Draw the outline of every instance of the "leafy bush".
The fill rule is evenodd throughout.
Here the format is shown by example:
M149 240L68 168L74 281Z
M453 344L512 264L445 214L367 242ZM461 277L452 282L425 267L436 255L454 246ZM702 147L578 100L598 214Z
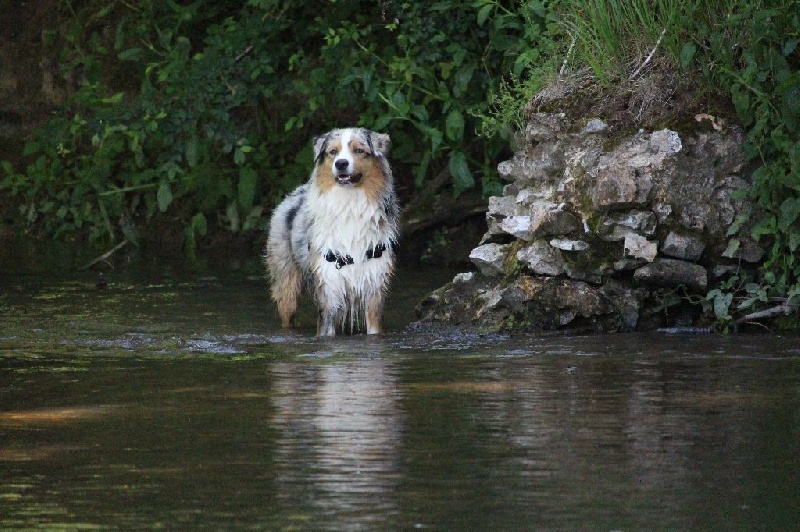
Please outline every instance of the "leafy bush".
M800 163L800 16L795 2L769 1L754 3L721 0L708 6L698 2L693 33L689 34L682 55L684 62L692 61L701 67L709 84L727 87L738 117L747 130L747 153L756 166L749 195L760 212L753 226L750 213L736 221L729 231L731 237L748 230L750 236L767 247L768 255L760 277L756 282L738 275L719 293L710 294L719 318L729 323L733 315L751 311L758 306L781 304L788 310L800 306Z
M56 235L86 230L94 240L132 239L157 213L183 222L189 246L214 223L235 231L263 227L270 206L309 175L311 137L336 126L356 124L390 132L402 194L447 182L455 194L480 184L486 194L498 190L493 164L506 145L498 138L477 138L473 132L505 75L513 71L519 74L539 58L539 45L547 42L547 1L448 0L433 2L370 1L290 3L273 0L250 0L243 8L240 2L117 2L113 0L67 2L66 23L51 35L53 49L61 49L59 62L85 78L68 103L25 148L31 163L22 171L5 162L3 187L25 197L25 220Z

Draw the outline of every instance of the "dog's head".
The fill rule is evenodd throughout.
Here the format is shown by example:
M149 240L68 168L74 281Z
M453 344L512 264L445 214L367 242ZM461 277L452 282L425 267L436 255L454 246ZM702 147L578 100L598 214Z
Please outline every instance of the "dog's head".
M388 152L390 141L389 136L362 128L334 129L325 135L314 138L314 152L315 162L323 187L335 184L342 186L358 186L365 183L377 186L376 180L386 181L384 160Z

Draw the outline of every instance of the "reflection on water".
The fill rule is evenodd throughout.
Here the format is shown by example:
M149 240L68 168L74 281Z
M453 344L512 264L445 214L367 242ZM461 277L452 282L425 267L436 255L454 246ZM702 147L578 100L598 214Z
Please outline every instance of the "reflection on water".
M395 380L387 371L387 361L380 359L369 359L357 364L337 364L313 365L277 362L270 369L276 384L273 392L274 414L273 423L278 433L275 442L276 488L289 506L301 509L310 515L335 517L342 523L357 523L374 527L382 526L390 516L397 516L399 511L394 495L400 477L399 450L403 435L403 419ZM363 513L368 500L370 513Z
M440 280L415 278L406 286L402 270L389 303L386 336L314 339L312 320L299 332L280 332L262 279L248 272L156 271L144 275L131 271L112 272L108 289L97 292L90 277L7 274L0 286L0 529L168 528L346 530L400 529L505 530L532 529L794 529L800 518L800 342L797 337L628 335L563 338L406 335L400 332L415 299Z

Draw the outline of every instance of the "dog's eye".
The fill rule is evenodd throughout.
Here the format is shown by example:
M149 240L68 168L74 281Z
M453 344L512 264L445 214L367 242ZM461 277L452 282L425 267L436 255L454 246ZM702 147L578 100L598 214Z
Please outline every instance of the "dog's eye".
M336 149L332 149L329 151L329 155L332 157L336 156L338 154L338 150Z
M361 155L365 155L365 150L361 148L356 148L354 151L355 154L360 156Z

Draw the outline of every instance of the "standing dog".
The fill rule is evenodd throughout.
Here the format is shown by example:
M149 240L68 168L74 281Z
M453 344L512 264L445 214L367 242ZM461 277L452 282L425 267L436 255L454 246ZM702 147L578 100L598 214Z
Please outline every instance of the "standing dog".
M366 333L371 334L381 333L385 293L394 270L395 252L399 229L399 209L394 190L392 173L387 158L390 136L359 128L335 129L313 141L315 166L309 181L289 194L273 213L264 258L271 280L271 295L277 304L283 327L292 327L302 284L310 285L319 309L318 336L332 336L349 324L350 333L361 328L361 316L365 317Z

